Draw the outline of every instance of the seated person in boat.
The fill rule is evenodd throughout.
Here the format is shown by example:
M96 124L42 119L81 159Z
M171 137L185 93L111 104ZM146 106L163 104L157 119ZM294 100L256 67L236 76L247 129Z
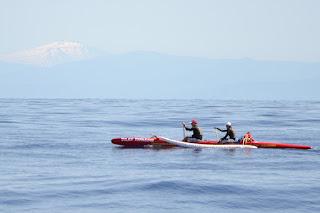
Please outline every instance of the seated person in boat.
M231 124L231 122L227 122L226 125L226 129L224 130L221 129L216 127L215 129L219 130L221 132L226 132L226 135L222 138L221 138L219 142L236 142L235 132L232 127Z
M193 131L193 133L191 137L185 137L183 141L188 142L196 142L200 140L202 140L202 135L201 130L198 126L198 124L196 120L192 120L191 125L193 126L190 128L186 127L184 123L183 126L187 131Z
M254 139L250 132L247 132L240 141L241 143L245 144L250 143L254 141Z

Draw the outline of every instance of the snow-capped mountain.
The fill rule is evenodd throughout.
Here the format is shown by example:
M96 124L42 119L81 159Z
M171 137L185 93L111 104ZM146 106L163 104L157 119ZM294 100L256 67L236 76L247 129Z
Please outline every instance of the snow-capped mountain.
M7 62L16 63L27 64L39 66L51 66L59 64L67 63L69 62L82 60L90 58L89 50L81 44L77 42L69 42L63 41L65 42L55 42L34 48L26 50L16 52L3 55L0 56L0 60Z

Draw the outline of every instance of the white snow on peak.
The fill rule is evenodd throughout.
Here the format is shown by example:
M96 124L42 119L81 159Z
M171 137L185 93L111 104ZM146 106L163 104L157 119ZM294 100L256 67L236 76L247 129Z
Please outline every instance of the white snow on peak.
M41 66L51 66L59 64L66 63L74 61L78 61L90 58L88 49L81 44L77 42L70 42L65 41L61 42L55 42L41 46L31 49L16 52L0 56L0 59L7 62L27 64Z

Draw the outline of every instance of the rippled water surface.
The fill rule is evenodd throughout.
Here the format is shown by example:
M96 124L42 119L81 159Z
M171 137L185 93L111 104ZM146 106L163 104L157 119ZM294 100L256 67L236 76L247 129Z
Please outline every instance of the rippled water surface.
M235 212L320 212L320 153L319 149L320 117L320 102L250 101L158 100L106 100L90 99L76 100L60 99L54 100L0 99L0 212L33 212L37 213L56 212ZM197 118L207 139L216 137L213 127L218 126L222 128L226 121L232 121L238 137L250 130L257 140L304 144L313 146L313 150L282 150L278 149L232 150L209 149L197 150L179 148L165 149L123 149L111 144L110 140L115 137L162 135L168 137L178 139L182 138L181 122Z

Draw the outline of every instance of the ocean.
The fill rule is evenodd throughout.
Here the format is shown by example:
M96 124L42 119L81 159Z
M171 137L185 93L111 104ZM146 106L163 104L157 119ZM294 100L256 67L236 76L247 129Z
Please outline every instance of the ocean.
M136 100L92 99L0 99L0 212L64 213L131 212L234 212L240 213L245 212L320 212L320 152L319 145L320 123L320 102L312 101L265 101L177 100ZM162 149L142 148L136 149L122 148L112 144L110 140L117 137L147 137L159 135L180 140L183 136L181 122L187 122L192 119L197 119L206 139L212 139L217 137L213 127L223 128L227 121L231 121L238 137L249 130L257 140L311 145L314 149L308 150L278 149L238 149L234 150L208 149L197 150L182 148Z

